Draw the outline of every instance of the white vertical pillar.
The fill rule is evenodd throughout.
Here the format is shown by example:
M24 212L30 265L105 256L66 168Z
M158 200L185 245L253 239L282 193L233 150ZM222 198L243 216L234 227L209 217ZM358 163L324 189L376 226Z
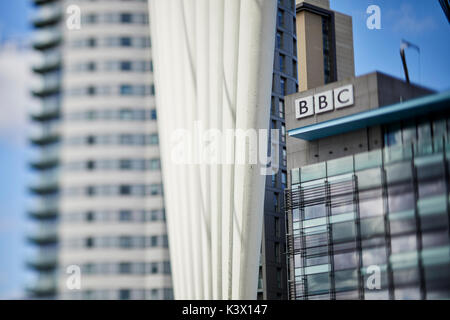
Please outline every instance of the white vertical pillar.
M172 155L173 149L181 144L172 138L176 129L187 129L186 138L180 143L200 158L205 142L196 133L196 122L198 119L203 130L219 130L224 136L227 130L252 130L256 136L260 129L269 129L270 104L275 36L276 2L272 0L150 0L151 26L155 72L155 80L161 142L163 173L175 294L176 299L256 299L264 203L265 178L258 163L236 164L233 160L238 159L243 155L267 154L267 141L254 145L247 143L236 143L236 139L215 141L220 149L226 151L221 160L231 159L231 163L178 163L183 160L196 160L181 155L176 160Z

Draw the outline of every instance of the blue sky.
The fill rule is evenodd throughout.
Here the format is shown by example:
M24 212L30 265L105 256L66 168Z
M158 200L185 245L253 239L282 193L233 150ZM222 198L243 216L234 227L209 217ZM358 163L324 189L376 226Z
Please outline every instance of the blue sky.
M448 55L450 51L450 25L447 21L437 0L331 0L332 9L345 13L353 17L353 25L356 73L359 75L378 70L405 79L399 53L400 43L402 38L419 46L421 50L420 61L421 69L419 73L419 56L416 51L409 49L406 53L411 81L440 91L450 89L450 60ZM369 30L366 25L366 21L369 16L366 11L369 5L378 5L381 10L381 30Z
M419 72L419 57L415 51L407 51L407 57L412 81L439 90L450 89L450 60L448 56L450 49L450 26L436 0L331 0L332 8L352 16L354 25L355 59L357 76L377 70L402 78L404 77L399 54L400 42L402 38L420 46L421 50L420 62L421 68ZM13 83L11 72L1 68L0 62L0 106L1 110L0 125L0 298L18 297L25 281L23 262L25 247L24 237L27 170L27 146L25 142L25 131L27 99L26 77L18 77ZM30 33L29 16L32 11L31 0L0 0L0 43L12 38L27 38ZM367 15L366 10L372 3L381 7L381 30L369 30L366 26ZM11 67L16 63L20 69L24 70L26 53L0 55L0 59L11 59ZM12 93L8 83L22 86ZM8 65L9 61L4 61L3 66ZM13 97L15 102L7 103Z

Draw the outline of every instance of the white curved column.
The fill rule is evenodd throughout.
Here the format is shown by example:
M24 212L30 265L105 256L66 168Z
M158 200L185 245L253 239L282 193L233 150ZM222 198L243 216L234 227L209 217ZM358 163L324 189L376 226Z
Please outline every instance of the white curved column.
M255 154L267 154L267 140L255 145L248 143L237 143L236 137L227 141L210 138L206 141L199 130L215 130L225 135L226 131L235 129L250 130L269 129L270 100L272 79L275 35L276 2L272 0L150 0L151 26L155 72L155 80L161 142L162 162L175 294L176 299L256 299L263 216L265 177L261 172L262 166L258 163L237 163L244 154L248 160ZM201 158L203 148L214 140L216 150L226 150L220 163L197 162L186 154L173 152L179 147ZM174 134L183 128L189 137Z

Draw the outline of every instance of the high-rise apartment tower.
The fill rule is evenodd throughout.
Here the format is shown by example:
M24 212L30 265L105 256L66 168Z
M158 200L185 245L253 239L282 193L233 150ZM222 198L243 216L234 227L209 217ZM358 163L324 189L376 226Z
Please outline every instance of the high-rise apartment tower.
M45 210L38 211L35 206L31 212L41 219L42 232L41 237L41 250L36 257L40 271L45 264L45 276L53 286L46 288L46 295L54 294L63 299L171 299L172 295L169 256L164 212L152 70L151 43L149 34L147 1L140 0L54 1L35 0L37 12L34 23L38 30L33 45L41 54L44 61L33 69L42 76L42 86L32 92L42 100L41 109L32 117L42 129L40 135L32 139L42 156L31 164L40 171L41 180L32 189L44 203ZM68 288L66 279L75 271L71 265L81 269L81 289ZM76 26L77 13L81 15L80 28ZM42 294L42 288L37 285L33 293ZM53 264L46 263L48 256Z

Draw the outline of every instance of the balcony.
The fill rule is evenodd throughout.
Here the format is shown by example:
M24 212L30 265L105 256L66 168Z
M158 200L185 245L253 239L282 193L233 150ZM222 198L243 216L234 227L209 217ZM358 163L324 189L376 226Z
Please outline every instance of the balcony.
M29 187L31 192L40 195L46 195L53 194L57 192L59 188L58 181L58 176L55 172L51 174L42 174L38 176L36 180L31 183L30 187Z
M29 268L42 271L46 271L53 270L56 268L58 261L58 257L55 250L43 250L30 256L26 258L26 264Z
M58 211L58 204L56 200L54 199L38 199L40 200L33 202L28 211L29 216L35 219L53 219L57 217Z
M60 132L58 127L54 126L43 126L39 128L35 128L35 130L31 133L30 138L31 143L37 145L41 146L50 144L58 142L60 139Z
M53 76L51 77L45 77L43 81L36 85L32 88L32 93L34 96L42 98L51 95L59 93L61 86L61 82L59 78L60 77Z
M63 16L63 14L61 8L58 4L51 4L53 5L48 5L40 7L37 11L37 13L33 16L31 20L33 25L38 28L47 26L55 24L59 22Z
M52 100L54 101L44 102L40 105L32 110L31 109L30 115L33 121L45 121L54 119L59 118L60 114L60 108L59 101L57 100Z
M45 73L57 70L61 68L62 62L61 55L58 53L51 53L53 54L48 54L43 56L40 61L33 65L32 70L36 73L42 74Z
M56 46L60 44L62 40L62 33L57 30L47 30L45 31L41 31L37 33L32 41L32 45L34 49L39 50L45 50Z
M43 4L55 2L60 1L58 0L33 0L34 4L38 5L42 5Z
M34 169L39 170L43 170L52 168L56 167L59 163L59 153L57 148L53 148L50 150L43 150L36 156L30 161L30 166Z
M52 297L56 294L57 286L56 276L52 273L47 274L42 274L33 282L26 286L26 291L31 295L38 298Z
M41 223L37 229L28 233L27 238L27 240L32 243L39 244L39 245L56 243L58 238L56 226L55 224L47 224Z

